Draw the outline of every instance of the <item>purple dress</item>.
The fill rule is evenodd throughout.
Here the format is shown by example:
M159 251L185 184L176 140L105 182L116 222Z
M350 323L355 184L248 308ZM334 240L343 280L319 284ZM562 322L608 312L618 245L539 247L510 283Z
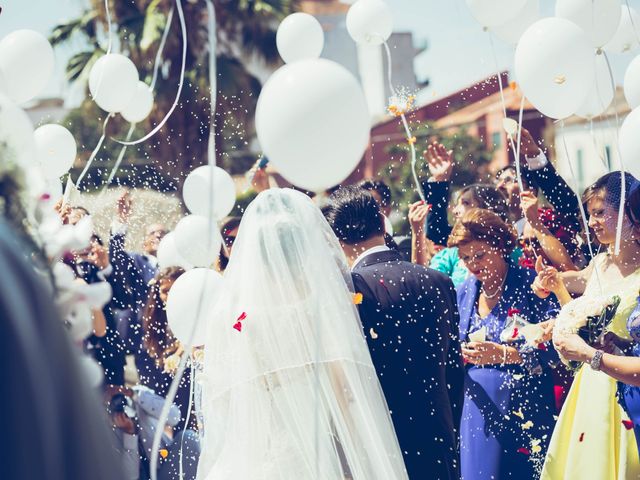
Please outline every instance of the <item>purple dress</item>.
M520 365L466 366L464 400L460 432L461 468L463 480L484 480L514 478L522 479L537 478L536 471L541 467L554 424L554 396L551 366L557 364L558 358L551 345L535 349L522 344L511 344L519 350L524 362ZM481 319L477 312L477 300L479 296L479 283L473 275L457 288L457 293L460 316L460 341L468 341L468 334L483 327L487 329L486 340L501 343L499 338L507 320L509 308L517 308L522 316L531 323L537 323L548 319L558 306L553 301L536 297L530 287L535 275L534 271L510 264L502 297L487 317Z
M640 387L619 383L619 394L620 402L628 415L633 424L634 431L637 443L640 451ZM632 355L640 358L640 297L638 297L638 304L630 316L627 321L627 329L634 342L632 349Z

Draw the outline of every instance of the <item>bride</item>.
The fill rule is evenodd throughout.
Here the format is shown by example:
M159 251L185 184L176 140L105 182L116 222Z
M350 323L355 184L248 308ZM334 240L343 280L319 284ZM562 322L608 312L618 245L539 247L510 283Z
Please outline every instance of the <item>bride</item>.
M289 189L275 189L262 192L248 208L241 223L231 259L225 274L225 286L220 301L212 315L206 343L203 382L204 441L198 475L199 480L230 479L275 480L323 479L386 480L408 478L384 397L373 366L353 299L349 271L339 243L319 210L306 195Z

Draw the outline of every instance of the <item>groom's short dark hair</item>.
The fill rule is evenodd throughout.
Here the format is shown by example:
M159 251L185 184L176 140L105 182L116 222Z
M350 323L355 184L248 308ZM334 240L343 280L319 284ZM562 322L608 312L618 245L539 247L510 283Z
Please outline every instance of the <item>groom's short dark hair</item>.
M351 245L364 241L378 235L384 235L384 222L379 206L370 192L358 186L346 186L338 189L330 196L330 204L322 210L328 222L339 240L344 243Z

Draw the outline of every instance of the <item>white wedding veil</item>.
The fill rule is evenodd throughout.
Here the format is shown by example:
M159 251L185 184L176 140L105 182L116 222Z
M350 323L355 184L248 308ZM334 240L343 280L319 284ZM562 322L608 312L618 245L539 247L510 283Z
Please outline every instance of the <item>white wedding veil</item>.
M223 298L212 313L205 349L204 372L202 377L204 436L198 479L271 480L342 479L367 480L407 479L402 456L385 400L373 366L353 299L350 273L338 241L316 205L305 195L290 189L273 189L261 193L249 206L242 220L224 280Z

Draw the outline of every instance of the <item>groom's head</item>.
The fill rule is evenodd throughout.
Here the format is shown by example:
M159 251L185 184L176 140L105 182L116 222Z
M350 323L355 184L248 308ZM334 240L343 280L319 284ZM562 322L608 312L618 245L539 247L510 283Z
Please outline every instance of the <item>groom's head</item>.
M384 220L377 202L370 192L357 186L346 186L339 189L330 196L330 204L323 211L327 220L344 249L346 254L350 257L357 256L365 250L377 245L384 245Z

